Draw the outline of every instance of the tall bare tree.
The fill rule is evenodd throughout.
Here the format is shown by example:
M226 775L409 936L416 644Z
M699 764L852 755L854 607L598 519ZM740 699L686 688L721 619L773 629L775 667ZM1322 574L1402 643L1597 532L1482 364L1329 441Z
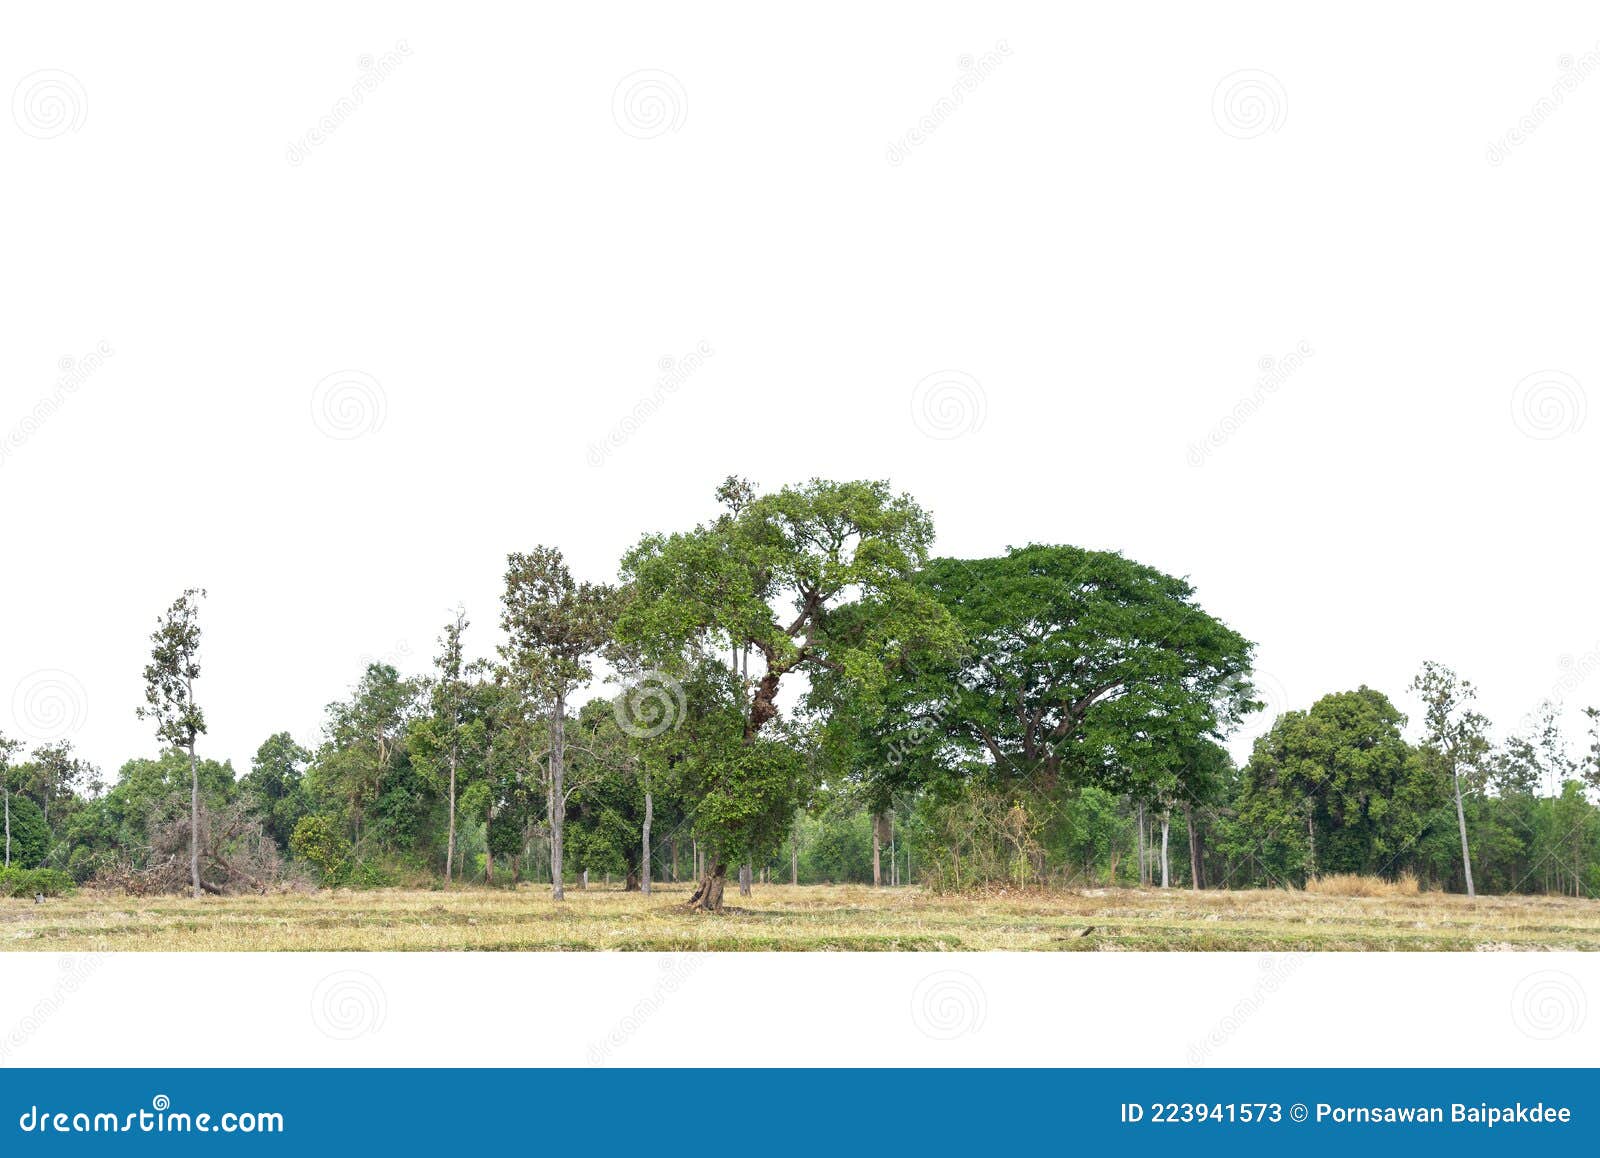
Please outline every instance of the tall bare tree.
M152 658L144 673L147 703L136 711L140 718L155 720L159 740L188 753L191 775L190 859L193 893L196 898L203 896L199 864L199 803L197 737L207 731L203 713L195 701L194 686L201 673L197 656L202 635L198 620L198 601L206 595L203 589L186 589L158 619L157 629L152 635Z
M433 687L435 714L443 732L444 753L448 766L448 829L445 879L447 883L452 879L456 845L457 784L462 750L463 717L468 691L464 676L463 634L469 624L463 608L458 608L452 620L446 626L440 640L441 652L436 661L437 674Z
M21 747L20 742L9 738L0 732L0 791L4 797L4 865L9 868L11 861L11 818L10 807L11 785L11 756Z
M1476 696L1476 687L1444 665L1428 660L1409 686L1424 703L1424 751L1452 782L1462 855L1465 886L1468 897L1476 897L1463 801L1462 771L1480 768L1489 751L1487 718L1470 707Z

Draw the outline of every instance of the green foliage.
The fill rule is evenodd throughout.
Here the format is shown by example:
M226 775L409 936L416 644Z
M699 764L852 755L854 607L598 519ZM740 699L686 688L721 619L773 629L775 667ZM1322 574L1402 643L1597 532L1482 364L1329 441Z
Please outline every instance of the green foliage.
M956 642L948 614L914 583L932 539L931 519L914 501L879 482L812 482L760 497L744 480L729 479L718 492L726 512L689 532L648 536L623 559L625 589L616 633L618 644L647 663L682 674L691 733L682 757L682 786L696 830L722 858L763 857L782 844L795 809L806 799L810 767L791 735L775 739L766 729L782 733L778 696L787 676L810 676L800 709L820 717L842 710L871 715L882 709L897 657L906 650ZM719 652L731 657L733 670L721 678L711 657ZM753 651L763 669L750 678L746 659Z
M312 815L301 819L294 830L289 843L290 850L297 859L313 866L327 885L342 883L351 870L353 851L350 843L334 820L326 816Z
M1245 852L1252 844L1269 867L1283 877L1297 879L1325 873L1394 874L1397 858L1420 837L1426 812L1442 803L1439 783L1400 735L1405 718L1384 695L1364 686L1358 690L1323 696L1309 711L1284 713L1255 745L1238 806Z
M1014 549L1004 557L978 560L936 559L918 576L918 586L945 607L964 634L965 650L947 662L922 666L907 682L892 722L905 732L919 722L949 742L932 750L946 771L959 771L977 761L997 783L1050 789L1058 783L1095 784L1153 799L1174 792L1174 781L1195 761L1188 749L1201 739L1223 735L1251 707L1249 677L1253 645L1196 606L1190 584L1110 552L1038 545Z
M60 870L48 868L26 869L14 865L9 868L0 868L0 897L17 898L33 898L40 894L49 897L68 895L76 890L76 884L71 876Z
M259 748L254 758L251 771L240 782L242 796L252 815L258 818L280 849L287 849L296 826L310 808L303 785L305 770L311 759L311 753L295 742L288 732L280 732L268 738Z
M30 798L14 793L9 800L10 820L9 826L10 836L9 863L13 868L38 866L45 858L51 847L51 836L39 807ZM0 840L4 839L3 832L0 832Z

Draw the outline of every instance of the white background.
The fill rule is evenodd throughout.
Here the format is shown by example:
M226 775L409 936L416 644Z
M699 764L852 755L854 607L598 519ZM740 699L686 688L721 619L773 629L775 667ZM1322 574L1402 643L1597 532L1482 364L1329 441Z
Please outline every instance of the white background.
M9 955L0 996L0 1066L242 1066L259 1065L632 1066L991 1065L1002 1066L1592 1066L1600 1036L1588 997L1600 991L1600 960L1589 954L749 954L507 954ZM179 1012L188 1007L206 1011L198 1026Z
M1537 109L1600 41L1594 6L1187 5L813 4L788 16L735 4L613 5L559 13L516 5L285 4L246 14L209 5L7 4L0 22L3 277L0 281L1 727L32 740L67 734L108 770L155 745L134 714L153 616L184 586L205 585L207 753L244 765L265 735L288 727L304 742L371 657L422 670L450 607L466 602L478 652L490 651L503 555L541 542L562 546L581 576L606 579L639 533L693 524L730 471L776 486L810 476L890 478L935 512L941 553L979 555L1034 540L1111 547L1194 580L1204 606L1260 644L1260 665L1270 713L1366 682L1397 697L1423 658L1443 659L1480 683L1490 717L1511 726L1545 696L1600 703L1600 608L1594 596L1596 441L1599 73ZM630 1039L637 1060L1166 1061L1249 990L1254 958L988 961L989 1029L929 1056L926 1036L870 1035L880 1003L896 1019L930 960L710 963L689 984L716 987L749 1036L675 996L681 1032ZM389 1025L338 1053L322 1035L270 1039L332 965L298 959L207 964L112 960L31 1043L38 1060L552 1061L635 1000L637 963L491 960L527 1025L563 1028L497 1046L501 1024L427 988L459 961L385 959ZM1504 1011L1528 964L1345 958L1308 964L1229 1045L1244 1060L1529 1060ZM238 1026L191 1031L124 998L198 976ZM1379 1059L1333 995L1388 1002L1413 1033ZM889 153L990 52L1000 63L895 164ZM391 51L400 61L322 143L289 153ZM638 423L629 416L701 342L714 353ZM1256 381L1303 341L1314 353L1262 399ZM534 1011L545 975L597 1005ZM6 959L8 1004L37 981L43 958ZM64 396L56 381L104 342L114 353ZM783 977L805 977L827 1000L777 1002ZM1261 404L1212 445L1207 436L1253 395ZM1492 159L1492 146L1527 117L1536 128ZM754 1029L777 1017L797 1055ZM333 374L353 406L321 408Z

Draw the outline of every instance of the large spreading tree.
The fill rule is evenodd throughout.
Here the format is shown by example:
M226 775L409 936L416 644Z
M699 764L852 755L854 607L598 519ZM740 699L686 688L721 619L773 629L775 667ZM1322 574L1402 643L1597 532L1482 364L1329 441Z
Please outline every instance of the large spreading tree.
M915 581L933 539L932 519L916 502L881 482L819 480L760 496L746 481L730 478L719 491L725 512L691 531L646 537L622 562L628 591L616 633L624 645L669 658L693 673L683 701L701 740L686 763L684 782L697 832L708 847L705 871L690 905L720 911L727 863L771 851L788 833L792 816L805 797L806 760L782 716L780 696L794 681L805 681L796 702L801 714L824 717L848 700L855 711L868 711L883 700L895 660L907 650L955 643L950 615ZM717 654L730 656L729 671L717 674L709 661Z
M1221 738L1253 704L1249 679L1253 644L1199 607L1188 582L1112 553L1067 546L1029 545L992 559L933 559L917 578L917 591L941 606L960 629L964 648L951 658L918 656L901 679L884 726L891 739L936 766L981 773L1007 787L1051 795L1059 788L1094 784L1155 802L1179 803L1184 771L1200 766L1194 748L1201 738Z

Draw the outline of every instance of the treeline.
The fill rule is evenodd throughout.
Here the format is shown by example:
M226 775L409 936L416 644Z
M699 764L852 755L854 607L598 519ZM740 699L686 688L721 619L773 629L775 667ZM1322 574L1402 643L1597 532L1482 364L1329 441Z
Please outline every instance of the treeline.
M1458 891L1591 893L1600 883L1600 813L1587 796L1600 782L1600 738L1574 757L1550 707L1497 744L1466 680L1427 663L1412 687L1426 707L1418 742L1389 698L1365 686L1281 715L1239 768L1221 743L1258 702L1250 679L1254 645L1197 605L1189 583L1110 552L1031 544L988 559L931 558L932 518L885 483L813 481L766 494L733 477L718 489L719 508L692 529L644 536L621 560L615 583L578 581L554 547L509 556L494 648L483 649L464 610L444 623L430 671L370 664L311 744L283 732L265 739L245 773L206 757L199 590L186 591L157 619L141 708L165 754L126 762L110 785L63 740L29 752L0 734L7 866L140 891L225 892L283 887L545 882L558 899L574 884L692 882L692 905L716 911L731 870L747 891L752 881L928 883L937 887L1143 884L1214 888L1296 885L1322 873L1413 874L1428 885Z

